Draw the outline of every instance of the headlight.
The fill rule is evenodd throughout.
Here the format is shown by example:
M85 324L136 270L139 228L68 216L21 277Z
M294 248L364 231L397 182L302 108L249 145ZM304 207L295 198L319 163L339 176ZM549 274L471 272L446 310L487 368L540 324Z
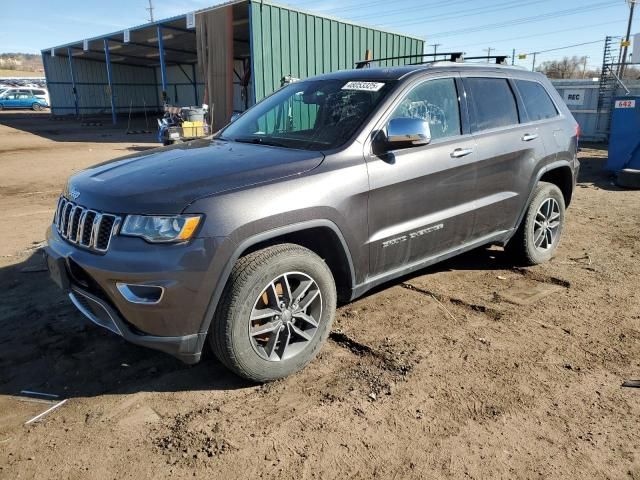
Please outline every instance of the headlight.
M201 215L158 216L157 216L127 215L120 232L123 235L141 237L150 242L174 242L185 241L191 238L196 230L202 218Z

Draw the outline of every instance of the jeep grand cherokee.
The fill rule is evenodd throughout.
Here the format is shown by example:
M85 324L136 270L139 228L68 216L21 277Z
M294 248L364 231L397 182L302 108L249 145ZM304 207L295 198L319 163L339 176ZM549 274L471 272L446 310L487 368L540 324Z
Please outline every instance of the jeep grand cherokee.
M502 245L525 263L536 264L551 259L557 247L577 176L577 124L550 83L542 75L508 67L437 62L430 65L363 69L331 73L288 85L254 106L213 137L109 161L71 176L61 197L48 236L47 256L51 274L81 312L92 321L137 344L163 350L190 364L199 361L206 342L229 369L253 381L268 381L286 376L310 363L329 334L338 301L348 302L379 284L488 243Z

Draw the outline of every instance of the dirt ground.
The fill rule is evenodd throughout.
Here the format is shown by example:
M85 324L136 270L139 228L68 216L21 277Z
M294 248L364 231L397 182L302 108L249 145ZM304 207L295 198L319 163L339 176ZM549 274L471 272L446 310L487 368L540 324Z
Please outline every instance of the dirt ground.
M50 120L47 114L3 113L0 117L0 250L0 478L239 478L328 479L499 478L640 479L640 389L620 387L625 379L640 378L640 191L620 191L602 171L607 151L597 146L582 149L582 172L558 255L550 263L525 270L511 264L500 248L484 248L390 284L353 303L340 307L331 337L318 358L303 371L285 380L262 386L248 384L230 374L210 356L197 366L188 367L161 353L129 345L111 333L87 323L47 277L39 250L63 181L76 170L110 158L155 146L152 135L126 136L121 128L80 127L77 123ZM50 407L53 402L30 399L22 390L52 393L68 401L41 421L25 426L26 421Z

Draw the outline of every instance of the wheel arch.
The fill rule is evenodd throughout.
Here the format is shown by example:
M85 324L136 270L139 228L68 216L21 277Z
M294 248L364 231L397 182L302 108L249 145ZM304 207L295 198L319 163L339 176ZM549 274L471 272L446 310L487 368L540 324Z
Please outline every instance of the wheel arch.
M511 232L500 244L505 245L511 240L516 233L522 222L533 197L536 186L539 182L547 182L558 186L562 192L566 207L570 204L572 197L574 187L573 178L573 171L568 161L564 160L560 160L545 166L540 169L531 184L527 199L522 208L515 225Z
M207 333L219 301L230 277L231 271L238 259L248 254L269 246L282 243L292 243L305 247L317 254L326 261L334 277L340 301L349 301L355 282L355 271L352 257L345 239L337 225L329 220L314 220L277 228L251 236L240 242L229 258L215 287L200 330L201 333Z
M573 181L573 173L571 169L568 165L559 165L551 169L547 169L540 177L536 183L541 182L547 182L556 185L561 191L563 195L566 207L568 207L571 202L574 184Z
M284 243L290 243L302 246L314 252L324 260L331 271L335 281L339 299L346 300L350 299L352 289L355 282L353 268L347 246L338 231L326 225L308 226L302 229L290 231L253 243L244 250L238 258L269 246Z

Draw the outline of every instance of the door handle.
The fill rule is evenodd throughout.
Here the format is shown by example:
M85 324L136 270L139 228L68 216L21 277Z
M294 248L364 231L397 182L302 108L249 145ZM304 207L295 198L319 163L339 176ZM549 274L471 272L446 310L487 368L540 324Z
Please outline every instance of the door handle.
M460 158L468 155L474 152L472 148L457 148L449 155L453 158Z
M536 140L534 139L538 138L538 134L524 134L522 137L522 141L528 142L529 141Z

